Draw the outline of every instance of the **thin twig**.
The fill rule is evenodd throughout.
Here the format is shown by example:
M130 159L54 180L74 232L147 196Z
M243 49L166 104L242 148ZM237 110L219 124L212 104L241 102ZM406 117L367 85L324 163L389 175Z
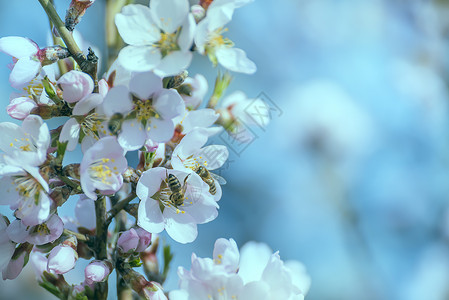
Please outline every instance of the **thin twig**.
M62 181L67 185L76 190L78 190L79 186L79 185L74 182L67 177L62 175L58 175L58 178Z
M54 6L50 0L38 0L53 24L69 50L72 56L77 63L80 67L82 71L88 74L93 78L95 83L97 79L97 60L89 60L83 53L76 43L73 37L71 32L65 27L65 24L58 15Z
M106 224L110 225L109 224L113 221L111 220L123 209L136 197L136 193L134 192L132 192L132 193L112 207L110 211L107 213L107 217Z
M63 233L66 235L72 235L76 237L78 241L88 242L90 239L87 235L79 233L66 229L64 229Z

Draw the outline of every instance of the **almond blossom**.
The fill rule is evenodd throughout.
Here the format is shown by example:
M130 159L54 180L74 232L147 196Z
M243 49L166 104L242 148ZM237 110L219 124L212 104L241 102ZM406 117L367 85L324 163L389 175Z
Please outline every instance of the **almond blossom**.
M123 66L133 71L147 71L154 70L155 73L162 76L176 75L189 66L192 58L192 53L189 51L193 41L193 35L195 28L195 21L193 17L189 12L189 4L187 0L152 0L149 7L137 4L128 5L123 8L121 13L117 14L115 18L115 23L120 34L124 41L129 45L122 49L118 58Z
M165 142L171 139L174 133L174 126L173 119L178 116L183 114L185 107L182 99L175 89L162 89L162 79L151 72L137 74L132 77L129 84L129 89L124 86L118 86L111 88L105 98L103 104L104 113L109 117L115 116L119 115L123 117L121 121L120 129L118 133L118 141L123 148L129 151L136 150L143 146L148 139L158 142Z
M112 194L119 190L123 183L123 179L122 174L126 169L128 165L123 148L119 145L115 137L103 137L84 153L84 156L80 166L81 186L86 196L96 201L97 197L95 190L98 190L101 194L106 195Z
M118 298L134 293L145 299L169 299L161 284L166 280L173 255L157 234L165 230L172 239L181 244L193 242L198 236L198 224L205 224L217 218L224 179L211 173L226 162L230 153L224 145L206 145L209 138L241 120L250 121L244 114L252 102L241 94L233 94L223 101L224 107L216 106L231 82L230 73L218 74L212 94L207 102L208 80L201 73L188 78L188 70L195 51L208 56L214 65L220 64L230 70L249 74L256 71L256 66L241 49L233 48L233 43L222 35L235 10L252 0L201 0L192 6L188 0L151 0L149 6L137 4L125 5L127 1L106 1L106 39L108 51L108 71L102 76L100 51L86 47L75 28L94 0L73 0L68 4L64 24L52 1L39 0L53 26L47 40L52 46L41 49L29 38L12 36L0 38L0 51L12 56L10 83L17 90L10 94L7 113L19 123L0 122L0 179L1 205L7 205L12 211L12 222L0 214L0 267L3 279L14 279L20 274L30 258L39 284L59 299L107 299L109 275L115 270ZM170 293L170 299L226 299L265 300L280 299L297 300L307 292L306 273L301 263L284 264L277 253L257 257L258 266L252 266L252 259L243 259L234 240L218 239L211 258L201 258L192 253L192 269L179 268L180 289ZM79 257L89 262L85 268L83 281L71 284L65 274L76 267ZM73 196L79 197L74 208L65 203L73 203ZM146 277L137 271L141 265ZM127 45L122 49L120 36ZM81 155L71 152L80 149Z
M245 52L241 49L232 47L234 44L228 38L223 38L222 34L227 31L224 27L232 18L233 13L235 9L253 1L242 1L216 0L208 7L206 17L198 23L195 33L194 41L199 53L208 55L214 66L218 63L230 71L251 74L256 71L256 65L252 61L248 59Z
M4 197L0 200L0 205L10 205L11 209L15 210L16 217L20 218L25 225L30 226L38 225L47 220L50 214L51 199L48 197L49 188L48 184L40 172L39 167L46 159L46 153L50 143L50 134L47 126L39 116L33 116L29 115L22 123L22 126L7 122L0 123L0 130L3 134L0 144L0 149L5 152L0 158L0 189L3 193Z
M170 292L170 300L187 300L191 299L202 300L212 299L229 300L239 299L244 300L274 300L278 299L297 300L303 299L310 286L310 279L301 263L295 261L289 264L295 267L289 267L281 261L278 252L270 255L271 251L265 244L249 243L242 248L242 253L240 257L236 244L233 240L218 239L215 244L213 258L200 258L193 254L191 270L187 270L181 267L177 270L180 278L180 290Z
M194 241L197 236L197 224L201 224L209 222L216 218L218 214L217 210L218 206L210 194L207 193L209 186L201 180L198 175L176 170L170 170L160 167L155 167L143 173L137 185L136 190L137 195L141 200L138 210L137 224L148 232L155 233L161 232L165 229L170 236L176 241L182 243L188 243ZM171 196L173 193L168 184L169 176L174 176L182 184L183 192L182 199L180 204L174 203Z

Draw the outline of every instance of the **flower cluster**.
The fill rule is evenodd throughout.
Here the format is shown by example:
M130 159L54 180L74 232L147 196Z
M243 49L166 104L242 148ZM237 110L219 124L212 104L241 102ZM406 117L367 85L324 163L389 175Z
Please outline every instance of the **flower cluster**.
M30 39L22 37L0 37L0 51L12 56L10 83L17 91L11 95L7 113L22 124L1 122L0 190L2 194L0 205L8 205L12 211L12 219L2 216L0 226L2 254L0 264L4 279L15 279L30 259L42 286L61 299L107 299L106 281L114 269L119 276L118 285L132 289L145 299L166 299L162 288L171 258L170 248L164 248L164 267L161 271L158 266L159 233L165 231L177 243L191 243L198 237L197 225L208 223L217 217L224 179L213 172L225 163L229 155L227 146L208 144L210 138L225 129L232 135L234 120L245 120L244 106L250 101L242 92L220 107L218 103L232 80L229 72L218 76L210 100L205 98L208 88L207 80L200 73L190 78L186 69L191 65L194 51L208 56L215 67L217 63L231 71L251 74L256 70L255 64L247 58L244 51L233 47L233 43L223 35L235 9L251 1L201 1L190 8L188 0L151 0L149 7L133 4L124 6L115 16L115 24L122 39L127 43L118 56L101 79L97 75L98 58L91 48L87 56L78 48L72 32L94 1L72 0L65 19L66 30L59 27L53 31L53 41L67 45L40 48ZM234 242L219 240L215 262L194 257L195 272L180 271L181 287L191 295L220 292L219 283L241 295L264 292L271 300L282 291L286 295L302 295L305 289L299 289L275 252L266 265L266 270L255 284L243 282L242 270L237 273L238 253ZM79 257L91 261L85 269L85 281L76 285L68 285L63 275L76 267ZM73 216L60 216L58 209L72 197L78 200ZM63 23L50 1L40 1L53 24ZM71 153L79 148L83 159L72 163ZM276 287L275 276L289 279L285 286ZM60 126L51 129L45 120L56 118ZM143 264L146 278L133 269Z
M199 258L193 253L191 262L192 266L190 271L180 266L178 270L180 290L170 292L170 300L186 300L195 299L199 300L216 299L231 300L236 299L273 300L277 299L296 300L304 299L310 286L310 278L307 274L303 265L297 261L288 261L284 263L277 252L272 254L271 250L267 245L253 242L249 242L243 246L240 253L234 240L221 238L216 241L213 252L213 259L207 258Z

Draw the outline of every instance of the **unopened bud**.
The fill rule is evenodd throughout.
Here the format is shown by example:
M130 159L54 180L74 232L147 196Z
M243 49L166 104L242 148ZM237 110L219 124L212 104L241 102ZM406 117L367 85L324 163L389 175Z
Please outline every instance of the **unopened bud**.
M37 56L42 65L43 66L55 63L56 62L60 59L62 59L70 57L71 55L68 49L61 46L49 46L38 51Z
M126 231L121 234L117 242L117 245L121 253L131 253L135 251L138 245L139 241L139 236L136 231L135 229L131 228L131 229Z
M205 9L200 5L194 5L191 7L191 11L194 18L197 24L199 22L205 17L206 13Z
M70 31L73 31L76 25L80 22L81 18L85 13L88 7L89 7L96 1L94 0L72 0L66 14L65 20L65 24L66 28Z
M63 245L63 244L53 248L50 253L48 259L47 268L48 272L52 272L56 274L63 274L69 271L75 267L76 262L78 258L78 255L74 248L68 245Z
M95 282L104 282L112 271L112 265L110 262L106 261L94 260L85 268L85 279L86 283L90 285L94 283Z
M61 76L57 82L63 91L63 98L66 102L70 103L74 103L79 101L88 95L91 94L94 88L94 83L92 79L88 74L78 71L73 70Z
M7 112L11 117L15 119L22 120L26 118L37 105L35 101L32 99L28 97L20 97L12 99L9 105L7 105Z

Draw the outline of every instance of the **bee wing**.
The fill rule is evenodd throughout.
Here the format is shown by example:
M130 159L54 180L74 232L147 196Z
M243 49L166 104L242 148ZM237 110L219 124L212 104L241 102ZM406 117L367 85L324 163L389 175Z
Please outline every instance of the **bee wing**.
M224 178L216 174L210 172L210 175L221 185L225 185L227 182Z

